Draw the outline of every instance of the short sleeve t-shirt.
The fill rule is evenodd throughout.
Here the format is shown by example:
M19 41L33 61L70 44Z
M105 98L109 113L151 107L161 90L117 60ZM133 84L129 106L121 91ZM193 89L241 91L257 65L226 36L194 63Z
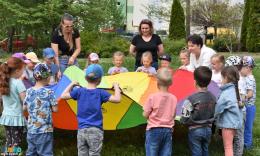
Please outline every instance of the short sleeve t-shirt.
M247 90L252 90L253 92L253 96L246 101L246 105L254 105L256 100L256 83L255 79L253 75L248 75L250 76L245 77L246 85L246 90L249 91Z
M50 89L42 87L43 88L36 89L32 88L28 89L26 93L26 97L24 101L24 105L26 105L28 110L29 115L28 120L28 126L27 124L28 129L28 133L34 134L38 134L50 132L53 132L52 121L52 106L53 106L57 105L56 98L54 92Z
M148 114L148 122L146 130L148 130L151 128L158 127L162 127L173 128L174 124L174 120L176 112L177 99L173 94L165 92L159 92L150 95L147 100L143 107L144 113L147 114Z
M47 66L50 68L51 72L50 80L49 84L51 84L51 85L56 83L56 79L55 81L56 77L58 70L59 70L57 65L53 63Z
M11 78L9 82L10 90L10 94L8 95L2 95L3 105L3 115L18 116L23 116L22 102L19 94L26 91L26 89L22 81L18 79L12 78Z
M115 67L110 67L108 71L108 74L111 75L113 75L111 74L115 72L118 73L128 72L127 68L123 67L117 67L113 66Z
M108 101L111 95L111 94L106 91L102 89L89 89L82 87L74 87L72 91L70 92L70 96L75 100L77 100L78 110L77 109L78 128L81 129L89 127L96 127L102 129L103 129L103 124L102 107L101 107L103 102L104 103Z
M222 79L221 72L217 72L214 70L212 70L212 76L211 80L215 82L216 82L216 83L218 86L219 88L221 85Z
M152 54L153 58L153 62L158 62L158 53L157 55L158 49L158 45L162 44L162 42L159 36L155 34L153 34L151 39L148 42L144 41L141 35L136 35L132 40L132 46L133 44L136 48L136 61L135 65L138 67L141 66L141 58L143 53L147 51L150 51Z
M137 72L142 72L155 75L156 73L157 75L156 69L153 67L149 67L147 68L143 66L139 67L138 67L136 71Z
M67 55L71 56L76 48L75 38L76 39L80 37L79 31L77 29L73 29L72 36L73 44L73 48L70 49L70 47L68 43L64 40L64 34L63 36L62 32L60 28L57 28L53 33L51 43L58 44L58 48L61 53L61 55Z

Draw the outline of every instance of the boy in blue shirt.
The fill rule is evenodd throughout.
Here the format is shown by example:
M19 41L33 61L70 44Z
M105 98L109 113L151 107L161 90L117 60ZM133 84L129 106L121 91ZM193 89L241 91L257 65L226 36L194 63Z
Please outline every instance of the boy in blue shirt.
M41 63L36 65L33 72L33 75L36 81L35 85L27 90L26 95L24 102L24 110L28 110L29 115L27 128L28 128L27 138L28 148L25 156L33 156L37 155L48 156L53 156L53 135L52 116L52 112L57 112L58 109L56 99L54 93L51 89L45 88L46 85L48 85L50 78L50 70L46 64Z
M72 99L77 100L78 110L77 114L78 124L77 144L78 150L78 156L93 155L99 156L101 152L103 141L103 124L102 107L101 109L102 104L108 101L117 103L121 101L121 96L119 86L116 82L113 85L115 91L115 95L112 95L105 90L96 88L100 84L103 74L103 70L101 66L97 64L92 64L87 67L85 77L88 83L86 87L73 87L79 83L73 81L65 90L61 96L62 99Z
M49 68L50 68L51 72L50 80L49 84L51 85L57 83L58 78L57 75L59 70L58 66L54 63L55 53L53 49L51 48L46 48L44 49L43 50L43 54L44 62L42 63L46 63Z

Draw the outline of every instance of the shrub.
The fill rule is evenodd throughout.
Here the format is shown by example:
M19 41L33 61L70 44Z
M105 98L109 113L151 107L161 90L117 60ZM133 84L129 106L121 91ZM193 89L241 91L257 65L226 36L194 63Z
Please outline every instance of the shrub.
M186 42L185 39L176 40L172 40L168 38L169 39L165 39L163 42L164 46L164 51L167 53L169 53L173 55L178 55L182 48L184 48L186 46Z
M227 52L231 51L231 46L232 48L232 52L237 51L238 51L239 42L238 39L233 36L225 35L221 35L214 39L212 47L213 49L219 52Z
M81 32L81 42L82 48L81 57L92 51L99 53L100 57L105 57L103 58L111 57L115 51L121 51L126 55L128 54L128 50L130 45L130 42L114 33L104 33L88 32L84 31L86 32Z

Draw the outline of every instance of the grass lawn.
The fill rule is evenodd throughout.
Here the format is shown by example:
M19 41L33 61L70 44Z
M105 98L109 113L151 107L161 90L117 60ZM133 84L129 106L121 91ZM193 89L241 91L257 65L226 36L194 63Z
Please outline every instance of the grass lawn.
M141 125L136 127L122 130L112 131L105 131L103 148L102 153L103 156L141 156L145 155L144 147L145 133L145 125ZM56 129L54 133L54 146L55 156L77 156L77 146L76 139L77 135L76 131L69 131ZM187 141L187 128L183 126L178 123L176 123L175 129L173 135L173 155L179 156L183 156L190 155L189 149ZM257 108L256 115L256 120L254 126L254 148L249 151L245 151L244 156L253 156L260 155L260 124L256 124L260 122L260 96L257 96L256 104ZM223 147L221 138L217 135L213 135L209 150L211 156L220 156L224 155ZM257 83L257 95L259 95L260 89L260 74L259 70L260 60L260 55L254 55L256 59L258 66L254 71L255 78ZM102 58L101 63L103 67L105 72L107 72L108 68L113 65L111 59ZM134 59L132 58L126 58L124 65L131 71L133 71ZM0 127L0 142L2 146L4 142L4 132L3 127ZM175 70L178 66L180 62L175 58L173 58L172 66ZM85 65L84 60L80 58L79 62L82 69ZM26 144L25 142L22 149L26 149ZM227 52L225 55L229 55Z

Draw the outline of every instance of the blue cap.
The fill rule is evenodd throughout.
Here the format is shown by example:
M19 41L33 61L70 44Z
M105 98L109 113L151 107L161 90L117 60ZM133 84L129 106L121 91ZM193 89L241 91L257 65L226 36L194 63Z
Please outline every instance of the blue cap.
M53 49L51 48L46 48L44 49L43 50L43 57L48 58L50 58L55 57L55 53Z
M86 70L85 76L87 76L93 79L98 79L102 77L104 72L103 71L102 67L98 64L92 64L88 66Z
M51 71L49 67L44 63L40 63L36 65L33 70L33 77L37 80L46 79L51 75Z

